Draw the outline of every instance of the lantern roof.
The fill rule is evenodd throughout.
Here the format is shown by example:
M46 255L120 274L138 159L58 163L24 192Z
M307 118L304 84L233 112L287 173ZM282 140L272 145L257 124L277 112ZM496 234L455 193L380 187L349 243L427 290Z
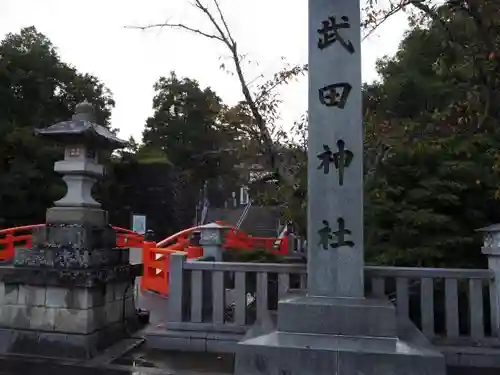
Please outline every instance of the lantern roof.
M103 126L96 123L94 113L93 107L87 100L77 105L71 120L60 122L43 129L35 129L35 134L45 137L53 139L60 142L69 144L80 143L86 144L102 148L110 149L122 148L126 146L126 142L113 134L110 130Z

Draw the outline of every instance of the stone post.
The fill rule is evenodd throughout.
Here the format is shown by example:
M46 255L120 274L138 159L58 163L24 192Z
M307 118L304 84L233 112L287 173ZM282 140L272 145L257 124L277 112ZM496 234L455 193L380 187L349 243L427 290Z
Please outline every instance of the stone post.
M482 253L488 257L488 267L493 272L494 276L490 283L490 299L492 306L491 310L492 330L496 337L500 337L500 224L495 224L484 228L478 229L478 231L484 233L484 237L482 249Z
M222 246L224 242L224 234L228 227L215 223L210 223L199 227L200 235L200 239L199 243L203 248L203 257L213 257L215 261L223 261L223 250Z
M47 210L46 225L33 233L32 248L16 248L13 266L0 267L1 312L0 317L0 348L6 353L32 354L51 357L88 358L123 337L126 323L135 319L134 280L142 271L142 264L130 265L128 249L116 249L116 234L107 221L107 213L91 195L91 189L97 178L103 176L103 166L99 164L98 155L100 151L111 150L124 146L125 142L117 138L107 129L95 123L92 106L85 102L78 105L72 119L37 131L37 135L54 140L64 146L64 160L55 163L55 171L62 174L67 186L66 195Z
M308 153L308 294L318 296L341 297L364 297L363 266L363 130L361 84L361 45L359 0L309 0L309 106Z
M367 299L364 294L363 189L363 134L361 72L361 41L360 0L309 0L309 111L308 144L308 236L307 293L301 296L292 295L280 301L278 307L277 330L239 343L235 367L237 375L261 374L376 375L421 374L445 374L444 356L428 347L412 343L412 350L407 350L398 335L396 308L386 299L381 300Z

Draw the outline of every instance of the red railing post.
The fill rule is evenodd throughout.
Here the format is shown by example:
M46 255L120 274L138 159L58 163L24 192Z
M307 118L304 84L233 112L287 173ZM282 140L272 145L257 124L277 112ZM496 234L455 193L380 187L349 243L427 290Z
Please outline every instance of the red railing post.
M117 233L116 236L116 246L122 248L120 247L125 247L126 242L123 234L119 233Z
M4 254L2 254L2 260L9 260L13 258L15 254L15 238L13 234L12 233L8 233L5 237L4 252Z
M142 248L142 256L143 270L143 274L141 278L141 290L147 289L150 283L150 279L155 276L150 274L156 270L151 270L152 254L153 256L152 249L156 247L156 242L144 241Z
M200 246L194 246L192 245L187 247L187 258L190 259L198 258L203 256L203 248Z

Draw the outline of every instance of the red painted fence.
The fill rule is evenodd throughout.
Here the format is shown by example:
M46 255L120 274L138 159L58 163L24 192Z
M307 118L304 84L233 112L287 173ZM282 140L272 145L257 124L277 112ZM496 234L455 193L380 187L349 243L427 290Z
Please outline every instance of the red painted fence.
M142 248L142 254L144 271L141 283L141 289L157 292L162 295L168 295L169 287L168 283L170 254L177 252L185 252L190 259L197 258L203 256L203 249L199 246L192 244L191 239L193 233L199 230L199 226L183 230L157 243L144 240L144 236L131 230L118 227L112 227L117 233L116 248ZM223 248L233 250L247 250L260 249L282 255L288 254L288 237L276 238L253 237L232 227L228 226L224 239ZM9 261L14 257L15 247L32 247L32 231L45 225L38 224L0 230L0 261Z

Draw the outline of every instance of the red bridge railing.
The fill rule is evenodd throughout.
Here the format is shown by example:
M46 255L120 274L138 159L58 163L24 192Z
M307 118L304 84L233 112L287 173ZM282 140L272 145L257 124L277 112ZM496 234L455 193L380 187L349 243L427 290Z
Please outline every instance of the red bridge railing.
M141 289L153 291L163 295L168 295L169 291L169 274L170 254L178 252L185 252L188 259L197 258L203 256L203 249L199 245L193 244L193 234L199 230L199 227L192 227L179 232L157 243L153 242L145 242L143 249L143 262L144 272L141 281ZM225 234L223 248L230 250L245 250L262 249L277 254L284 255L288 254L288 236L281 238L274 238L254 237L240 231L236 227L229 226ZM222 221L217 224L225 224Z
M185 252L190 259L203 256L203 248L193 243L193 233L199 230L199 227L192 227L179 232L159 242L145 241L144 236L129 229L118 227L112 227L117 234L116 243L116 248L142 248L142 257L144 270L141 285L142 289L156 292L162 295L168 295L169 289L169 270L170 254L177 252ZM240 231L234 227L228 226L224 239L223 248L230 250L249 250L260 249L281 255L288 255L288 235L281 238L254 237ZM16 247L32 247L33 230L44 227L45 223L4 229L0 230L0 261L10 261L14 256Z

